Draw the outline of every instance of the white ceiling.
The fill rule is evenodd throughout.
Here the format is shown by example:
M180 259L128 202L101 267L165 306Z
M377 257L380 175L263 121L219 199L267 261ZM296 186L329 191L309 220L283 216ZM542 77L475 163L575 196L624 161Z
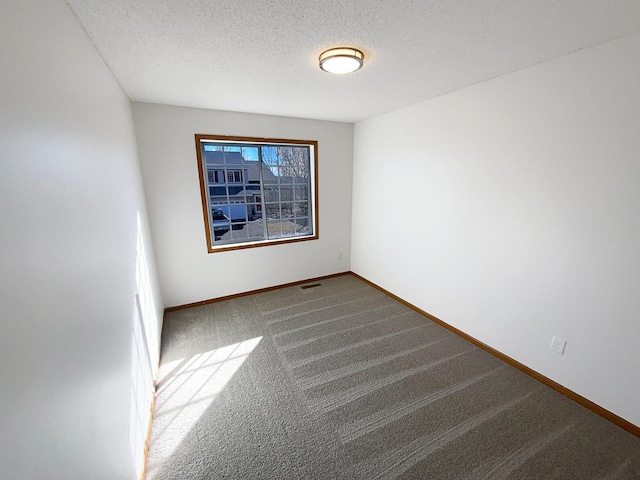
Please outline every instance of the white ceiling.
M353 122L418 102L584 48L640 31L640 0L206 0L67 0L127 94L134 101L328 120ZM359 47L366 53L364 69L346 76L335 76L321 71L317 66L318 56L325 48L344 45Z

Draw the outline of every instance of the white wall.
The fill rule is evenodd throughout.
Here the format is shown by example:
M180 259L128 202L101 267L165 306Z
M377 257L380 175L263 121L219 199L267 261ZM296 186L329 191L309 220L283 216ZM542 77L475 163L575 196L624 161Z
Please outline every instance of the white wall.
M640 64L640 34L573 54L356 124L355 134L352 248L352 270L467 333L640 426L640 320ZM564 357L548 350L553 334L568 341Z
M131 348L136 288L136 240L138 211L141 215L151 291L155 298L151 315L161 315L161 301L153 271L153 261L138 165L130 103L64 1L5 0L0 17L0 301L0 479L132 479L137 477L130 445Z
M329 122L134 103L133 110L145 188L149 204L149 215L158 261L158 270L163 297L167 306L174 306L349 270L353 133L353 124ZM319 240L208 254L202 212L194 137L195 133L311 140L318 140L319 192ZM342 251L342 260L337 258Z

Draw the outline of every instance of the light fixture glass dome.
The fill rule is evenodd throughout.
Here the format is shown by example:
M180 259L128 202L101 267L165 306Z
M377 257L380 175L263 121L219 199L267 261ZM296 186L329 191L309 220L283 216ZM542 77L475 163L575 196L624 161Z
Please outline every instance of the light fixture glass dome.
M363 66L364 54L359 50L349 47L341 47L339 48L332 48L322 53L319 58L319 65L322 70L330 73L339 74L345 74L353 72L359 69Z

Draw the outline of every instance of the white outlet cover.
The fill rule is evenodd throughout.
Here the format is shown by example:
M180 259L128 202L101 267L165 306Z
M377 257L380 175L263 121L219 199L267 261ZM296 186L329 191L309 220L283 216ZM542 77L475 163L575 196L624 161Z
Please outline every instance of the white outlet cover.
M550 347L551 350L563 356L565 348L566 344L566 341L558 338L554 336L552 339Z

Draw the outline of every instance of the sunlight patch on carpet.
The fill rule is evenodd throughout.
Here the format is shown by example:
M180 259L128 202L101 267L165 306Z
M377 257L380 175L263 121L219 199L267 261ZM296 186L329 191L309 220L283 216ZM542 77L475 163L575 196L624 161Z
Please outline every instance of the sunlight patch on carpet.
M158 456L153 463L159 468L171 455L209 407L260 342L263 337L257 337L245 341L198 354L188 359L179 359L163 364L159 370L158 387L151 443Z

